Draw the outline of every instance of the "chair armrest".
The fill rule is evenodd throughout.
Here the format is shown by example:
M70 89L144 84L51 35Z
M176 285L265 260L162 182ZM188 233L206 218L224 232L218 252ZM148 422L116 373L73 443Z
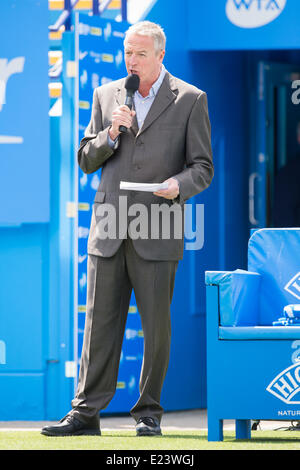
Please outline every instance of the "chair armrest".
M218 286L219 294L219 321L221 326L253 326L258 324L259 312L259 294L261 275L255 272L251 272L238 269L234 271L205 271L205 282L207 286L211 285Z

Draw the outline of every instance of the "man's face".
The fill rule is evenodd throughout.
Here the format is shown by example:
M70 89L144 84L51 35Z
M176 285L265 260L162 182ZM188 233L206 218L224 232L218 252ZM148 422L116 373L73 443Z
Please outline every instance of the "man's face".
M151 86L157 79L160 73L161 65L164 57L165 51L156 52L154 46L154 38L147 36L143 36L131 33L125 40L124 46L125 48L125 62L128 74L137 74L140 79L140 86L147 85Z

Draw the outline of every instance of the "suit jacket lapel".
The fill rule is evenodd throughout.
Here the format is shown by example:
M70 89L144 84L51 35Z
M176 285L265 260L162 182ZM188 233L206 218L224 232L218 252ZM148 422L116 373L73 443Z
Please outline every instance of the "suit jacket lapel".
M142 127L139 130L137 120L135 115L132 126L130 129L134 134L134 135L138 136L148 128L161 114L176 98L178 90L174 80L173 76L166 72L164 79L161 86L147 115ZM125 80L123 85L116 90L116 102L120 105L124 104L126 96L126 90L124 86Z
M164 111L176 98L178 90L175 81L171 75L167 71L160 87L152 105L148 113L144 122L137 135L139 135L147 129Z

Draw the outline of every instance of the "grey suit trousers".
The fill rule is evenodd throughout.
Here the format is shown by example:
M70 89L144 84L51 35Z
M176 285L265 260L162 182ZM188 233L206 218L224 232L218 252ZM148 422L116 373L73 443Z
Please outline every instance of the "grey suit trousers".
M170 309L178 261L155 261L142 259L136 252L130 239L124 240L116 254L108 258L92 255L88 256L87 305L84 339L77 392L72 402L72 415L85 422L107 406L115 394L121 350L132 289L134 289L137 306L141 319L144 337L144 353L140 379L140 397L131 410L131 414L136 421L143 416L150 416L161 420L163 409L160 404L160 396L169 360L171 332Z

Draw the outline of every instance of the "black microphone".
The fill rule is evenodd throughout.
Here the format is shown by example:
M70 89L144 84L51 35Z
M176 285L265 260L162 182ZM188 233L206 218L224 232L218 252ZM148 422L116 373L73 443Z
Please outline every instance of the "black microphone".
M140 82L140 80L139 76L135 74L130 74L132 75L128 75L125 81L125 88L127 91L126 96L125 105L129 107L129 109L132 109L133 103L133 97L134 93L138 90ZM119 132L125 133L128 129L124 126L122 124L119 128Z

